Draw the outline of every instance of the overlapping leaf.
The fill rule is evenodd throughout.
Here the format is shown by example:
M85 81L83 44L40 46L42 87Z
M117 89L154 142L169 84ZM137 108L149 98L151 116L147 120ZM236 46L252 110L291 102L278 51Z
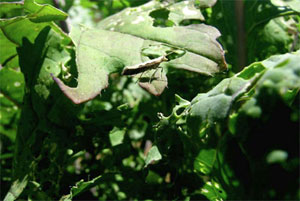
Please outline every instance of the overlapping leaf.
M291 103L300 87L299 77L297 73L300 69L300 65L296 62L299 58L299 53L287 54L278 56L274 56L266 60L259 63L255 63L246 68L239 74L234 77L230 78L224 80L213 89L207 93L198 95L192 102L187 121L189 128L192 133L200 132L200 126L199 122L211 124L215 122L221 121L228 117L231 108L235 100L250 90L254 83L258 82L255 88L255 92L259 94L261 88L267 84L280 94L287 104ZM249 106L256 103L253 99L248 100L243 107L247 107L247 111L253 111L248 108Z
M211 75L226 68L226 63L224 59L224 53L221 46L216 40L220 35L217 29L207 25L201 24L190 26L158 27L153 25L154 20L151 16L152 12L163 9L168 10L172 19L176 13L176 23L181 20L195 18L201 15L200 11L193 6L188 0L177 4L160 3L156 1L152 1L137 8L129 8L100 22L97 29L83 29L80 31L73 31L72 37L76 45L76 50L78 73L78 86L75 88L71 88L65 85L59 79L55 79L64 93L75 103L80 103L91 99L100 93L103 88L107 87L109 73L120 71L123 67L141 63L150 59L150 55L145 55L141 52L154 45L161 47L163 49L166 45L172 48L184 50L185 54L177 58L161 64L162 67L172 67L196 72ZM150 90L160 94L156 89L166 87L161 83L156 86L144 86Z
M184 134L189 133L191 137L189 142L191 146L195 143L192 139L198 139L199 152L194 161L194 170L201 174L208 175L212 174L214 168L220 167L219 162L223 160L218 159L218 146L214 146L213 143L208 143L207 139L214 139L214 132L210 132L209 128L214 128L221 125L227 120L229 120L229 129L232 134L236 134L238 129L244 129L245 124L239 125L243 120L241 114L245 114L253 118L261 117L263 109L262 101L266 104L272 104L272 100L263 100L265 96L270 97L280 97L287 106L291 106L300 89L300 64L299 66L300 55L298 50L298 52L275 56L260 62L253 63L238 74L230 78L225 79L208 92L199 94L189 103L188 101L179 103L174 109L174 112L168 117L160 116L161 121L158 128L164 128L161 126L173 126L180 120L184 120L180 123L188 126L177 126L180 131ZM219 184L214 185L212 182L207 182L201 190L201 194L212 200L226 199L226 191L217 189L221 188ZM219 168L220 174L228 185L232 185L221 168ZM186 108L178 114L177 108ZM212 175L218 175L215 171ZM187 131L181 130L186 127Z
M64 63L70 59L69 54L61 46L61 42L63 39L60 35L50 29L50 26L42 30L36 39L34 44L32 44L25 38L22 46L18 48L19 61L22 73L24 74L26 88L20 121L22 122L19 126L16 142L17 146L15 151L16 153L14 160L14 179L17 182L26 177L25 186L27 183L29 172L32 171L32 165L38 164L36 159L33 163L34 152L31 148L36 142L36 137L42 137L44 132L54 132L55 128L53 127L50 129L46 126L48 122L47 116L54 101L48 99L53 95L50 91L51 91L54 82L51 77L50 72L57 76L60 72L60 64ZM13 92L14 87L18 90L15 86L21 85L23 84L18 81L11 80L2 87L7 92ZM13 93L8 95L18 101L20 98L21 93L16 96ZM23 189L15 195L15 200L19 195ZM11 186L11 191L15 191L14 186ZM0 72L11 71L13 70L7 69ZM7 196L11 196L8 193Z
M34 40L42 29L49 26L58 33L64 38L64 44L68 44L70 40L60 29L53 21L56 20L63 20L67 18L67 14L55 8L50 5L41 5L36 3L32 0L28 0L18 3L0 3L1 9L1 15L4 15L12 10L22 10L19 12L23 12L27 13L26 15L3 19L0 19L0 44L2 48L0 48L0 59L1 65L6 65L10 62L11 64L8 66L17 67L17 56L16 47L22 45L22 38L26 37L30 42L34 42Z

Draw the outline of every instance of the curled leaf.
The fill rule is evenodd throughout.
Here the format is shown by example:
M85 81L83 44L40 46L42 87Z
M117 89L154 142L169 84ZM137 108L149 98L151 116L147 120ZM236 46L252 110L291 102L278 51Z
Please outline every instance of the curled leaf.
M226 63L224 57L224 52L220 44L216 40L220 35L218 30L210 26L202 24L187 26L157 27L154 23L155 19L150 14L161 9L167 9L171 16L177 12L180 16L176 18L177 20L192 19L201 16L200 10L187 1L180 3L163 3L156 1L152 1L144 5L134 8L128 8L119 13L107 18L100 22L97 29L84 29L71 32L71 36L76 47L76 56L78 72L78 86L75 88L68 87L59 78L53 78L62 90L74 103L78 104L90 100L102 92L100 91L108 86L108 75L113 72L120 72L125 67L125 71L131 68L129 66L139 65L168 54L174 50L174 56L167 57L168 61L161 63L161 67L172 67L191 71L208 75L212 75L226 68ZM165 75L160 75L161 79L150 79L150 83L140 82L140 86L146 89L155 95L160 95L167 84ZM159 55L153 55L153 47L157 47L159 50ZM135 70L133 74L145 71L143 70ZM157 72L154 77L157 77Z

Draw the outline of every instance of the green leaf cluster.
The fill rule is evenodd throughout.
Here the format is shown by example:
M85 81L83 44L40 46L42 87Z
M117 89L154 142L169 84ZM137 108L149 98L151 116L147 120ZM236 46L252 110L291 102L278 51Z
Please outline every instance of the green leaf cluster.
M191 1L169 0L134 0L72 1L26 0L25 1L0 3L0 118L1 199L6 201L15 200L247 200L299 200L299 142L300 36L298 0L236 1L195 0ZM134 69L137 73L127 76L120 74L125 68ZM157 58L167 58L157 63Z

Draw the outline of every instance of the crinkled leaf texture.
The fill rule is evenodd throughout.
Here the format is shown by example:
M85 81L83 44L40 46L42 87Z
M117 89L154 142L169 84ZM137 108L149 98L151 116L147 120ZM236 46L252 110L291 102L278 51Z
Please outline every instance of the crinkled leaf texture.
M264 89L268 88L268 91L278 94L287 105L291 105L300 88L300 80L299 76L300 68L299 62L300 58L299 50L298 52L281 55L273 56L261 62L255 62L233 77L225 79L207 93L202 93L197 95L186 108L184 112L177 117L174 112L168 117L160 116L161 121L160 121L159 126L169 124L172 119L176 121L184 116L187 117L186 121L189 133L202 137L206 134L205 130L216 123L223 121L229 117L232 108L235 102L239 101L243 102L242 107L240 107L240 111L246 111L250 115L258 117L260 116L261 106L257 104L256 97L260 95ZM234 134L234 119L232 119L229 128Z
M242 103L239 110L243 110L248 112L255 116L259 116L260 107L256 101L256 97L263 93L263 89L267 88L269 92L278 94L287 105L291 105L300 89L300 67L299 63L300 57L300 51L296 52L273 56L263 61L254 63L245 68L244 70L232 77L223 80L215 87L206 93L199 94L190 102L180 103L174 108L173 112L170 116L165 117L160 113L160 123L158 124L158 128L169 125L171 123L177 122L180 118L187 117L186 122L188 126L188 129L191 134L198 134L201 138L204 129L205 130L210 126L222 121L229 117L232 108L235 102L239 101ZM186 109L178 115L176 112L178 108L182 108L182 107Z
M187 121L188 127L191 133L201 133L201 127L205 124L211 125L217 122L219 122L227 118L234 102L244 95L249 92L247 96L242 98L246 100L241 108L248 112L254 112L253 115L259 116L260 107L256 102L256 97L260 95L262 89L266 88L273 93L277 93L287 105L291 104L300 88L300 80L299 76L300 68L299 62L300 58L299 51L292 54L288 53L283 55L273 56L261 62L256 62L245 68L242 72L231 78L225 79L209 92L197 95L191 103L191 107L189 110Z
M243 118L245 114L253 118L263 118L263 113L265 105L273 104L271 98L281 99L281 102L292 108L296 96L299 95L300 85L300 50L298 52L276 55L260 62L255 62L233 77L225 79L212 89L206 93L198 94L191 102L185 101L178 101L177 107L175 106L171 115L167 117L159 116L161 120L157 127L163 131L167 127L173 128L175 125L182 134L192 137L187 142L188 146L198 143L198 148L199 152L194 161L194 171L202 175L209 175L212 180L206 181L203 187L197 192L205 196L210 200L226 200L227 194L222 187L226 183L233 186L234 177L225 174L221 168L226 169L226 160L223 155L223 144L229 141L216 141L215 134L219 134L214 129L220 127L230 131L231 134L238 135L239 129L243 129L247 123L240 125L245 119ZM279 152L273 159L267 158L271 163L285 160L287 154ZM180 113L178 108L185 108ZM223 139L227 139L225 134ZM221 176L218 171L221 171Z
M216 40L220 35L219 31L213 27L203 24L185 26L161 27L153 26L154 18L151 17L151 13L158 10L165 9L169 12L170 20L175 20L176 24L181 20L200 18L201 14L199 10L193 4L194 1L186 1L178 3L161 3L157 1L152 1L137 8L128 8L121 12L105 19L99 23L98 29L90 29L84 28L80 30L73 28L71 36L76 46L76 53L78 73L78 86L74 88L67 87L59 78L54 78L66 96L70 98L74 103L78 104L92 99L99 94L108 84L108 75L113 72L120 72L124 67L139 64L144 62L150 60L150 56L142 53L154 46L164 48L167 46L176 49L184 50L184 54L175 59L162 63L160 67L172 67L191 71L208 75L212 75L226 68L226 63L224 57L224 52L220 44ZM139 84L155 95L160 95L167 84L162 74L162 81L148 84L146 83ZM208 5L212 5L212 1L208 1ZM149 85L154 83L154 86Z

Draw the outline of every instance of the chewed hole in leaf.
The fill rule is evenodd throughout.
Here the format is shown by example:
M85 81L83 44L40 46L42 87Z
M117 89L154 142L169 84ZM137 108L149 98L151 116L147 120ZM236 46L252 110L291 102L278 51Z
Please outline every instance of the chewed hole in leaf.
M150 60L158 58L156 55L149 55L147 56Z
M201 20L193 19L184 19L186 20L182 20L179 24L181 26L187 26L193 24L200 24L201 22Z
M65 64L65 68L67 68L67 69L64 73L63 65L62 67L62 71L61 78L63 78L63 81L69 83L67 84L71 87L76 87L78 84L77 77L78 79L78 73L75 58L75 52L72 52L72 56L70 61Z
M166 58L170 61L171 60L177 59L178 58L182 56L186 53L184 50L179 50L179 49L177 50L171 50L166 52L167 54Z
M179 115L183 113L185 109L186 108L182 107L176 110L176 115Z
M151 16L154 20L153 22L153 26L158 27L170 27L174 26L174 22L168 19L170 11L166 9L159 9L154 11L153 10L150 14L150 18Z
M227 88L224 92L226 95L231 96L232 96L234 92L231 88Z

